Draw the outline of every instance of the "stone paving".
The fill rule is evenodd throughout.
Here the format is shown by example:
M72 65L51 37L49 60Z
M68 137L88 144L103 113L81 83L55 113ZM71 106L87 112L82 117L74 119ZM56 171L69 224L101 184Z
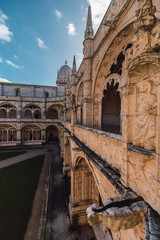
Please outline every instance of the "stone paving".
M51 172L52 172L50 189L49 196L48 209L47 220L46 229L45 240L95 240L95 237L92 229L89 225L81 227L79 227L75 229L71 229L70 224L68 212L68 187L67 180L63 178L62 171L62 162L59 156L59 152L58 147L54 147L52 162Z
M31 158L41 155L45 154L47 150L45 149L33 149L35 150L30 150L23 154L13 157L7 159L2 161L0 161L0 169L4 168L17 163L27 160L30 158Z

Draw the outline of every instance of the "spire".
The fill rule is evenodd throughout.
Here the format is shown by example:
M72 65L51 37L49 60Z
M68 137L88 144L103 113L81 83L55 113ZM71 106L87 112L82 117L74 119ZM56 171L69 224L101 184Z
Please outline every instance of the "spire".
M75 56L74 54L73 61L72 74L76 74L77 71L76 66L76 61Z
M91 38L91 40L94 36L94 32L92 26L92 19L91 10L91 6L89 6L88 9L87 23L86 27L85 36L85 40L89 38Z

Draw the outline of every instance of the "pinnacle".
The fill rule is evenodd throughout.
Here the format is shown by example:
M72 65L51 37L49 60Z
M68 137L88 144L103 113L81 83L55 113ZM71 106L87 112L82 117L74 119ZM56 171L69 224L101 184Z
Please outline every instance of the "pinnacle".
M75 74L77 72L76 65L76 59L74 54L73 61L72 74Z
M92 16L91 11L91 7L89 4L88 11L87 22L85 34L85 39L89 38L93 38L94 34L94 32L92 26Z

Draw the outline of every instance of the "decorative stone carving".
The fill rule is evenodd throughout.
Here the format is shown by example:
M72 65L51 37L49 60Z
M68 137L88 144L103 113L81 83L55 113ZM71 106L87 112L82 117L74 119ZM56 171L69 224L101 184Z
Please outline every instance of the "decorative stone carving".
M140 28L144 28L145 30L149 30L155 25L156 19L154 14L156 11L156 7L152 5L152 0L141 0L137 1L139 2L139 8L136 13L138 19L137 20L135 23L135 29L137 32Z
M159 49L160 45L160 36L159 25L158 23L155 27L156 21L155 13L156 11L156 7L152 5L152 0L140 0L139 3L139 8L136 13L137 17L137 19L134 25L134 28L135 34L133 38L133 53L134 57L135 57L144 53L149 53Z
M104 25L110 27L112 29L116 28L115 27L115 25L114 21L110 20L105 20L104 23Z
M102 91L105 89L106 89L107 82L110 86L111 85L113 81L114 83L114 87L118 82L119 86L121 81L121 76L118 74L114 74L116 73L112 74L105 79L104 85ZM120 90L119 88L118 90Z
M105 203L104 202L104 207L100 208L97 207L96 204L91 205L86 211L88 216L88 223L92 226L99 226L102 222L105 227L109 228L112 232L117 232L121 230L126 230L134 227L143 221L144 215L147 211L147 206L144 201L140 201L140 198L139 198L133 194L133 196L127 193L120 196L121 197L111 198L107 199Z
M117 37L114 41L114 42L116 45L120 45L120 44L122 41L123 40L119 37Z
M155 27L153 28L151 38L151 47L156 50L159 50L160 48L160 23L157 23Z
M157 102L156 97L151 91L151 86L152 82L150 81L145 81L138 83L136 86L136 111L135 122L134 135L134 139L133 141L134 145L140 146L150 150L154 150L155 148L155 136L156 130L155 132L156 116L156 112Z

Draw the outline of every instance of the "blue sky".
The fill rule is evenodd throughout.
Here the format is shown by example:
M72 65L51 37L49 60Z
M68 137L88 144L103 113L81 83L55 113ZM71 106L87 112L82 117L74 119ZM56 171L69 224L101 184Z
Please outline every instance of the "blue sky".
M57 71L64 63L66 59L68 61L68 65L72 66L73 55L76 55L77 65L78 65L83 57L82 53L83 49L82 43L84 38L84 33L86 25L87 9L88 5L90 4L92 8L94 29L96 30L109 4L110 0L52 0L1 0L0 9L0 80L3 81L8 80L14 83L20 83L44 85L55 85L57 75Z

